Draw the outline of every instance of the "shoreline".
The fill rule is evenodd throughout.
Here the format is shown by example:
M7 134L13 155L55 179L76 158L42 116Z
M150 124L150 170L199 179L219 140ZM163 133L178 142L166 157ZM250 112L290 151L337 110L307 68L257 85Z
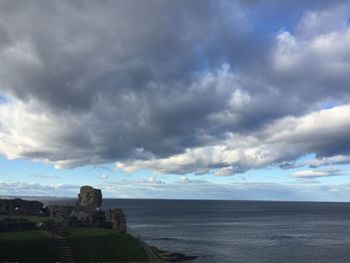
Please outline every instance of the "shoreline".
M155 246L147 244L141 237L132 233L128 232L128 234L135 238L138 242L144 249L149 258L149 262L156 263L178 262L190 261L194 260L198 258L198 256L191 256L181 253L175 252L171 252L166 250L162 250Z
M185 254L176 252L172 252L165 250L161 250L155 246L149 246L152 252L157 255L157 256L161 261L159 262L179 262L190 261L194 260L199 257L197 256L189 256Z

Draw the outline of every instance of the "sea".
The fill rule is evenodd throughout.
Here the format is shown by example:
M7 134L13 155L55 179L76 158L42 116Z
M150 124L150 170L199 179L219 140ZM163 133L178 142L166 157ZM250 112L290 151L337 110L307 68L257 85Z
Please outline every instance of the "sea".
M199 257L191 262L216 263L230 262L241 263L287 263L291 262L296 263L346 263L350 262L350 203L310 202L280 202L258 201L224 201L202 200L169 200L127 199L103 199L103 209L116 207L123 208L127 216L127 222L131 233L140 237L147 243L162 249Z

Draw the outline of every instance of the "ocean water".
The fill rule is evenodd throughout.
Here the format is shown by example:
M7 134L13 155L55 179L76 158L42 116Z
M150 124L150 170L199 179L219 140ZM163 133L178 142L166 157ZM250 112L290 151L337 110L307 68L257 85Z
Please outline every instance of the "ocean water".
M148 243L163 249L198 256L193 262L228 262L245 263L254 262L309 263L350 262L350 203L285 202L232 201L172 200L154 200L104 199L103 208L116 207L123 208L127 216L128 225L133 233L135 233Z
M105 208L112 207L122 207L127 215L128 224L132 230L143 238L147 243L155 245L162 249L198 256L194 262L266 262L297 263L350 262L350 203L283 202L226 201L160 200L120 200L106 199L103 204Z

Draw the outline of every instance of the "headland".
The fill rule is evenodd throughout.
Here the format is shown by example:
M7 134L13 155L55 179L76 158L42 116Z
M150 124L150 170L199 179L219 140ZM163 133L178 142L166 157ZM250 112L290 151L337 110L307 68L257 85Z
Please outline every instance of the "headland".
M102 191L89 186L81 186L76 205L51 205L45 206L42 202L23 200L19 198L11 199L0 199L0 246L4 251L0 256L0 262L30 262L34 261L47 262L174 262L191 260L197 258L179 253L164 251L149 245L139 238L128 233L127 220L122 208L102 209Z

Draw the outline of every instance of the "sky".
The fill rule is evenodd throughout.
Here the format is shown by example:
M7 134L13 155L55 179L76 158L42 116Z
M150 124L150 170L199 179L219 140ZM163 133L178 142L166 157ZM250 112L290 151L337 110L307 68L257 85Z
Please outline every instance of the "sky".
M278 1L181 0L175 1L153 0L54 1L40 0L19 1L15 0L0 0L0 195L60 196L75 197L81 185L91 185L102 189L104 196L114 198L150 198L327 201L350 201L350 1L322 0L296 1L292 0Z

